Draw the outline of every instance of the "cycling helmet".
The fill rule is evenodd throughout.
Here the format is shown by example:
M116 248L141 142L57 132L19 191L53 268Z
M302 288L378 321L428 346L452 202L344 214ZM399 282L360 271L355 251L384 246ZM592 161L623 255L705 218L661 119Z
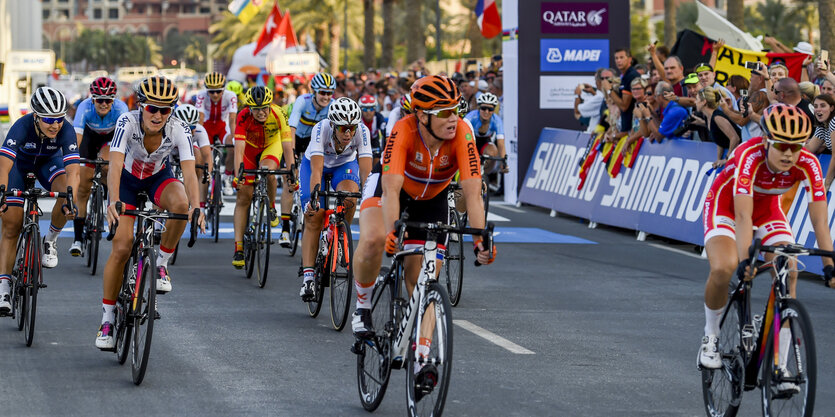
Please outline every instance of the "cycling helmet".
M63 93L53 88L44 86L37 88L31 97L30 102L31 109L38 117L64 117L68 109L68 102Z
M174 111L174 116L185 122L191 126L197 125L199 121L200 112L196 107L190 104L184 104L178 106Z
M117 91L117 86L115 82L111 79L107 77L99 77L92 82L90 86L90 91L91 95L96 96L115 96Z
M204 82L206 89L223 89L226 82L226 77L218 72L212 72L205 75Z
M450 78L443 76L433 75L418 79L411 87L411 104L414 109L421 110L429 110L445 108L449 108L457 106L460 99L460 94L457 85Z
M493 94L488 92L489 93L482 93L477 99L477 104L480 105L485 104L489 105L494 106L494 107L498 105L498 97Z
M459 117L465 117L469 110L468 106L468 102L462 95L459 101L459 107L458 111Z
M327 73L317 73L311 80L310 84L310 88L315 92L322 89L327 90L334 90L336 87L336 83L334 78L331 74Z
M271 104L273 100L273 92L269 89L263 86L255 86L257 87L252 87L247 90L244 97L244 105L254 107L259 107L266 106Z
M229 81L226 85L226 89L236 94L236 95L240 95L243 91L243 86L240 82L233 80Z
M770 106L765 109L760 123L763 128L771 137L774 140L787 143L798 144L803 144L809 138L812 133L812 122L806 114L795 106L778 103Z
M403 112L404 110L406 114L410 114L412 110L411 103L411 98L409 93L405 93L401 98L399 102L401 108Z
M337 126L352 125L358 125L361 120L361 114L359 106L356 102L349 98L345 97L340 97L330 104L328 113L328 117L332 124Z
M137 90L137 97L139 102L165 106L170 106L177 102L178 96L178 90L175 84L167 78L162 76L152 76L141 81Z
M366 94L366 95L361 96L359 99L359 105L362 107L376 107L377 102L374 96Z

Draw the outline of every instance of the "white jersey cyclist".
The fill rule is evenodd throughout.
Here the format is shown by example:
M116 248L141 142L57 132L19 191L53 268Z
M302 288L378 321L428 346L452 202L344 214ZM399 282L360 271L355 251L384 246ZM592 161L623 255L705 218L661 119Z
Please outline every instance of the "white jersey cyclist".
M178 149L180 160L194 160L194 154L192 142L192 137L189 126L177 118L171 117L164 127L162 140L158 148L149 154L143 144L144 134L141 127L140 114L139 109L122 115L118 120L116 130L111 145L111 152L119 152L125 155L124 169L138 179L142 180L156 174L166 167L167 158L172 152L174 148Z
M350 143L345 147L341 153L337 153L333 143L333 128L329 119L324 119L316 124L311 133L311 141L304 155L309 160L316 155L322 155L324 160L324 168L331 168L342 165L361 157L372 157L372 150L370 140L370 133L368 129L365 125L360 123Z
M209 95L208 90L203 89L196 96L195 107L203 113L204 117L204 126L211 135L218 135L220 140L231 134L231 127L228 125L229 115L238 112L237 96L234 92L224 89L221 98L217 103L213 103Z

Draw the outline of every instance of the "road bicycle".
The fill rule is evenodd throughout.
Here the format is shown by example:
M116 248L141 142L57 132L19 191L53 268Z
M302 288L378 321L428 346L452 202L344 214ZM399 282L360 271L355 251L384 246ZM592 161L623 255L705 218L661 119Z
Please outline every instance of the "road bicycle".
M730 284L729 301L721 320L718 347L722 357L722 367L718 369L701 369L704 401L707 415L731 417L737 414L744 391L760 388L763 416L813 416L816 386L816 352L813 331L809 315L801 302L789 297L787 282L798 256L820 256L835 259L835 252L804 247L800 245L772 246L761 245L760 239L756 239L749 252L749 264L753 265L760 252L769 252L776 255L772 260L759 267L758 271L771 271L773 277L769 297L762 315L752 315L751 294L752 280L744 280Z
M147 369L153 334L154 322L160 318L157 309L156 292L156 282L159 277L159 272L156 263L157 252L154 237L155 223L161 223L166 220L188 220L188 215L160 211L153 208L144 208L149 200L146 193L140 191L136 210L122 210L122 202L116 202L116 210L124 215L136 216L134 239L129 258L125 266L123 277L116 303L115 316L115 348L111 350L116 352L119 364L124 364L130 354L131 359L132 381L137 385L142 383ZM199 215L192 216L188 246L192 247L196 239ZM117 221L110 230L106 240L111 241L118 226Z
M455 232L451 232L447 234L445 243L446 251L442 272L452 307L457 306L460 302L463 279L464 259L463 236ZM460 184L455 182L451 182L447 190L448 202L448 223L454 227L463 227L466 223L465 214L459 213L456 207L456 202L462 197Z
M104 232L105 210L106 188L102 179L103 175L103 167L108 166L110 162L99 158L94 160L86 159L80 159L80 163L94 166L94 174L92 180L91 189L87 213L85 219L83 241L83 252L87 258L87 267L91 268L91 275L96 275L97 271L100 241Z
M293 194L293 204L291 209L290 228L289 232L290 236L289 256L293 257L297 251L304 228L304 210L301 204L301 197L300 190L296 190ZM300 160L300 155L296 153L296 161Z
M270 201L267 189L268 177L272 175L289 175L294 182L292 168L284 170L271 170L263 168L245 170L242 162L238 174L238 178L243 178L246 174L255 175L253 194L247 217L246 227L243 238L243 247L247 278L251 278L253 273L257 271L259 288L264 288L267 278L269 264L270 248L273 243L271 222L272 218L271 210L274 206L274 201Z
M395 254L390 268L383 268L374 286L371 301L372 324L376 331L373 336L358 338L351 349L357 356L357 377L360 400L365 410L372 411L379 406L388 385L391 369L405 369L407 377L407 408L409 416L438 416L442 414L451 377L453 347L452 310L446 290L436 279L436 262L440 254L437 241L442 239L444 233L481 235L488 251L492 254L492 223L482 230L438 223L404 222L404 214L394 227L398 232L398 247L402 246L405 231L407 227L426 231L427 239L422 246L410 249L401 250ZM421 256L422 266L415 286L409 299L405 299L404 276L404 259L408 256ZM429 353L424 356L416 352L418 344L424 344L428 340L430 344ZM424 374L423 367L429 367ZM415 372L419 367L422 372Z
M328 191L330 188L331 176L324 176L323 183L324 192L317 184L311 194L311 204L315 209L318 205L319 197L325 197L323 208L326 212L323 227L319 240L319 249L316 256L314 267L314 297L312 301L307 302L308 310L311 317L317 317L321 309L326 286L330 288L330 309L333 328L339 332L343 329L347 320L353 285L353 270L351 264L353 257L353 241L350 226L351 219L346 219L346 210L356 203L348 199L362 197L361 193L344 191ZM328 208L329 198L335 198L335 204L333 209Z
M43 283L42 264L42 243L39 225L39 219L43 214L38 203L39 198L63 198L67 200L66 207L73 207L72 190L69 186L66 192L53 192L34 187L36 179L34 174L28 173L24 180L25 191L16 190L6 191L4 185L0 185L0 206L6 204L6 197L16 197L23 198L25 202L23 224L16 245L15 261L11 275L11 308L10 315L17 320L17 328L24 331L24 338L27 348L33 344L37 307L37 298L39 290L48 286Z
M208 169L208 164L196 164L194 169L203 173L203 175L199 177L203 184L207 183L209 178ZM178 160L170 160L173 170L174 177L182 182L183 178L182 169ZM172 266L175 264L178 256L179 246L179 242L175 247L169 262ZM157 229L155 235L155 242L158 243L162 232L160 229Z
M213 168L211 172L211 179L207 201L207 218L214 242L218 242L219 238L220 217L223 206L222 183L222 177L223 171L221 167L224 160L224 149L234 148L234 144L221 144L217 136L211 146L212 150Z

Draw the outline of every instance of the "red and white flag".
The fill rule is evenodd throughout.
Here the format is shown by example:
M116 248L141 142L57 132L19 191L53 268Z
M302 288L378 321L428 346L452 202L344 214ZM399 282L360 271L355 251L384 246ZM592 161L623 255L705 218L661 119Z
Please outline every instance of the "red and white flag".
M477 18L477 22L482 34L486 38L492 38L498 35L502 32L501 27L501 20L495 0L478 0L475 9L475 13Z
M268 17L260 34L255 48L253 52L253 57L260 51L274 40L284 37L285 41L285 48L299 45L293 29L289 10L286 14L282 15L276 1L273 9Z

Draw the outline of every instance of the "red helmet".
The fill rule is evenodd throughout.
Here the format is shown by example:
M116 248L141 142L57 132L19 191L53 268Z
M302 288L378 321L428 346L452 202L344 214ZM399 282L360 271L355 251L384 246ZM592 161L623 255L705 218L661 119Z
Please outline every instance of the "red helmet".
M107 77L99 77L93 81L90 87L90 93L94 96L115 96L117 91L117 87L115 82L111 79Z
M377 103L375 97L367 94L362 96L359 99L359 106L363 107L367 107L376 106Z

